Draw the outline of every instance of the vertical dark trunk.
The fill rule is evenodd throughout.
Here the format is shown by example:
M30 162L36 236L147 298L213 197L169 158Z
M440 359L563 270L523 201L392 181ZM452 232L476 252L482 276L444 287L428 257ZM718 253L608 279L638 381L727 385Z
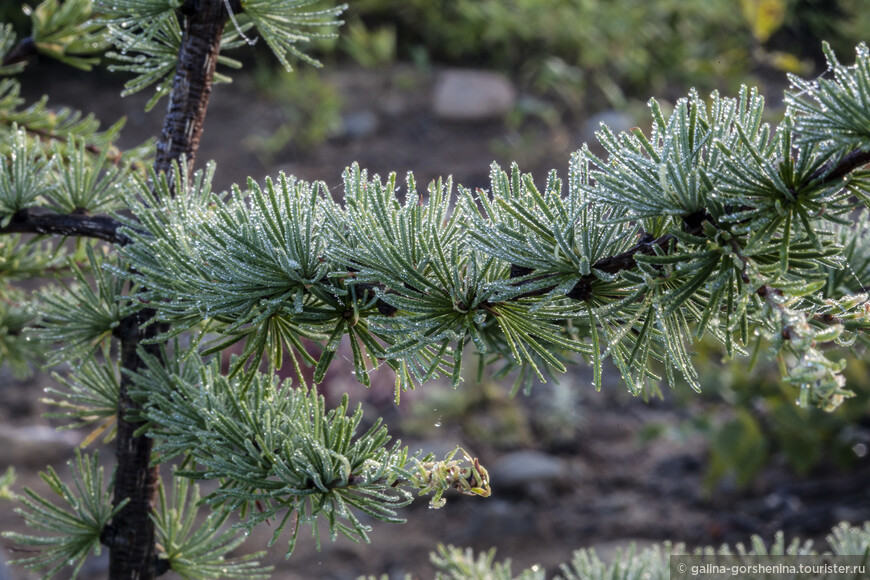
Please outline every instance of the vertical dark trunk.
M104 536L110 551L109 580L152 580L158 574L153 523L149 517L155 503L158 477L157 468L150 466L152 443L148 437L133 435L140 424L127 420L127 415L138 406L128 395L129 378L122 376L118 413L117 448L117 468L113 502L130 501L113 520ZM170 174L172 162L185 156L188 167L192 168L199 143L217 61L221 36L227 16L223 0L187 0L180 10L184 32L167 113L157 147L155 171ZM154 313L150 312L130 319L117 334L121 343L121 364L126 371L135 371L143 365L137 351L142 340L153 337L166 329L160 324L141 327ZM156 354L155 345L145 345L146 350Z
M155 166L157 172L169 172L172 162L186 156L188 167L192 168L201 137L206 110L212 87L222 33L227 17L223 0L187 0L180 10L184 18L184 32L167 112L157 147Z
M149 516L153 508L157 490L158 475L157 468L150 465L152 445L152 440L144 436L133 436L139 424L126 419L127 415L138 406L128 395L129 378L126 374L121 376L116 443L117 467L115 477L114 504L126 499L130 501L115 518L104 533L103 540L110 548L109 580L150 580L154 578L156 561L154 525ZM121 345L121 367L130 372L138 370L142 365L137 349L143 339L155 336L161 325L152 325L142 329L142 324L154 315L154 311L146 310L126 320L116 333ZM156 354L155 345L143 345L150 354Z

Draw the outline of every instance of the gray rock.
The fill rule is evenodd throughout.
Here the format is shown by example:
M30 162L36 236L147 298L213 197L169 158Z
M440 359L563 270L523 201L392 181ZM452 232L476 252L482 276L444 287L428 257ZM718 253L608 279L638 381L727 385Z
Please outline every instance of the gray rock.
M362 138L372 134L378 129L379 123L377 115L371 111L364 110L345 113L342 117L342 125L341 130L343 136L353 139Z
M517 97L515 87L505 76L495 72L469 69L445 70L438 78L434 89L433 108L436 115L441 119L456 121L478 121L502 118L513 108Z
M504 455L487 465L491 480L493 489L507 488L536 489L542 486L549 487L565 483L571 476L569 465L562 459L536 451L518 451Z
M53 464L68 459L73 455L75 446L81 442L81 434L70 431L58 431L51 427L36 425L18 426L0 425L0 466L12 465L42 468L49 464Z
M614 110L607 110L596 114L587 119L583 125L581 131L581 139L585 142L591 142L596 140L595 133L600 129L602 124L607 126L612 131L616 134L627 131L636 125L636 121L632 115L622 112Z
M450 532L452 541L459 545L470 544L490 536L496 531L501 538L526 538L533 537L537 533L536 526L535 508L531 502L519 502L499 499L496 491L493 496L481 502L463 502L474 516L461 526L452 526Z

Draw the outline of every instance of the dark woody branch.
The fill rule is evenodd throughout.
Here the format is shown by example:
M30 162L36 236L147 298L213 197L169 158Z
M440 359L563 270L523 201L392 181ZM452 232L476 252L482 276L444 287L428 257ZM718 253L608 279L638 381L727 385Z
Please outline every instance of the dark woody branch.
M6 227L0 227L0 234L9 233L21 233L50 234L68 236L90 237L121 245L124 245L132 241L118 230L123 225L118 221L108 216L99 215L93 216L82 213L61 214L51 213L37 213L28 208L15 212Z
M2 60L2 66L7 66L27 61L31 57L37 54L36 44L31 36L22 38L17 44Z
M841 179L850 173L867 165L870 161L870 151L855 150L847 154L833 167L830 163L824 165L807 178L808 183L822 177L824 183L830 183Z

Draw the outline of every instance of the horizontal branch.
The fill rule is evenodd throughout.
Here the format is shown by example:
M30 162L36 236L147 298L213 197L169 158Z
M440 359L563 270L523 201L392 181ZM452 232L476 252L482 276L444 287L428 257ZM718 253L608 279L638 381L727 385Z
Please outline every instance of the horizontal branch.
M654 255L656 246L664 251L674 237L671 233L654 239L647 234L633 247L619 254L599 259L591 268L609 274L615 274L621 271L635 268L635 255ZM832 183L865 166L870 164L870 151L855 150L846 155L834 166L827 164L817 170L807 178L807 183L820 178L822 183ZM591 297L591 286L596 278L592 273L581 277L572 289L565 296L569 298L584 301ZM684 217L684 231L691 235L698 235L702 230L704 222L710 221L711 217L705 210ZM534 270L512 265L511 270L511 277L531 274ZM547 293L555 287L549 287L518 296L521 298Z
M654 239L650 234L644 234L636 245L619 254L599 259L591 268L612 275L624 270L634 268L636 264L635 255L654 255L656 246L664 250L674 238L670 233ZM591 284L597 279L595 275L590 273L581 277L572 289L565 295L569 298L584 301L591 297Z
M811 182L818 178L823 177L822 183L827 183L839 180L854 171L870 164L870 151L855 150L846 155L835 165L828 163L824 165L814 172L807 178L807 182Z
M99 239L120 245L125 245L131 242L129 237L119 232L121 222L108 216L99 215L95 216L74 213L70 214L42 213L36 213L26 208L15 213L7 225L0 228L0 234L9 233L21 233L50 234L68 236L89 237Z

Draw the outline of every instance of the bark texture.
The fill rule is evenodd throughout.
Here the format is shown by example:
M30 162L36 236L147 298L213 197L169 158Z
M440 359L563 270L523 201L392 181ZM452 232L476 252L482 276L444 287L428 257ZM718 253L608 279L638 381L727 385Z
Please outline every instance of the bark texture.
M184 18L185 28L166 116L158 143L155 164L156 171L169 173L173 161L185 156L188 168L192 168L201 137L206 109L211 93L223 28L228 17L223 0L187 0L180 10Z
M157 491L158 475L157 467L151 467L152 440L145 436L135 436L134 432L141 424L127 420L127 415L138 407L130 397L128 391L130 380L126 373L121 380L118 413L116 443L117 466L114 493L114 505L124 500L130 500L104 532L102 541L110 547L109 580L150 580L156 577L155 567L157 563L154 526L149 516L154 506ZM159 324L142 328L142 324L154 315L154 311L144 310L125 320L116 333L121 345L121 364L126 371L136 372L143 364L137 349L143 339L155 336L162 329ZM151 354L156 354L156 345L145 345L144 349Z
M108 216L99 215L40 213L29 208L25 208L15 213L5 227L0 227L0 234L9 233L26 233L53 234L65 236L81 236L99 239L121 245L129 243L129 238L118 231L121 226L120 222Z
M152 440L145 436L134 436L141 424L127 419L139 406L129 395L130 379L124 374L120 387L116 456L117 466L114 493L115 505L125 500L130 500L104 533L104 539L110 550L109 580L151 580L164 571L157 560L154 525L149 516L155 505L158 477L157 467L150 467ZM184 30L178 62L163 128L157 146L155 169L171 177L172 162L185 157L188 168L192 169L202 132L204 118L211 91L224 24L228 18L223 0L188 0L179 10ZM121 343L121 363L125 371L135 371L144 365L137 351L142 341L155 336L167 328L157 323L142 327L155 313L145 310L127 320L117 333ZM143 345L147 353L155 354L159 351L155 345ZM171 184L174 190L179 184Z

